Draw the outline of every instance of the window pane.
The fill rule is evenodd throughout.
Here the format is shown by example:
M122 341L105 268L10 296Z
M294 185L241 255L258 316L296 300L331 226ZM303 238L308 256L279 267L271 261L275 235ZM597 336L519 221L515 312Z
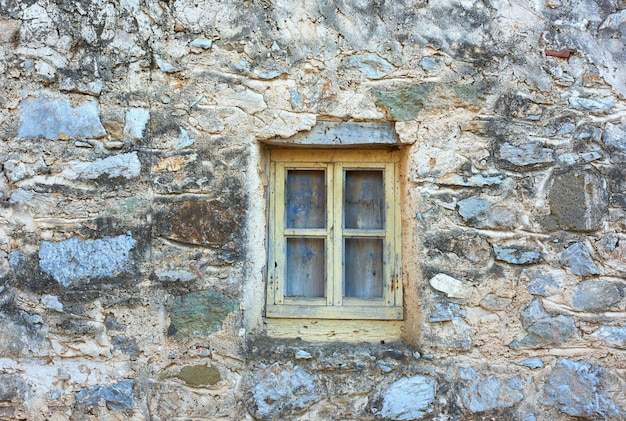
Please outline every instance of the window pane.
M384 229L384 194L383 171L379 170L350 170L345 172L344 201L344 227L350 229Z
M287 263L286 296L293 297L325 297L325 254L324 239L304 238L287 238Z
M344 297L370 298L383 297L383 239L369 239L345 238L344 289Z
M287 175L285 200L286 212L286 223L287 228L325 228L326 202L325 173L323 170L288 170Z

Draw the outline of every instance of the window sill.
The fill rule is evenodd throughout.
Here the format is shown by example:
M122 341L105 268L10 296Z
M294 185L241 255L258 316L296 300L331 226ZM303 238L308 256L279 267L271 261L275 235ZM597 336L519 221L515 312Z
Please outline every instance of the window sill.
M267 335L269 338L284 339L298 339L305 342L318 343L338 342L359 343L391 343L400 341L403 324L403 320L345 320L323 319L296 319L266 318Z

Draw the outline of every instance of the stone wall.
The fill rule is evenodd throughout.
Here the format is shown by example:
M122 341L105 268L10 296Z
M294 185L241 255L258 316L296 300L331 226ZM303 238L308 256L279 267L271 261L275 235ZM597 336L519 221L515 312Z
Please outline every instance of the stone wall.
M358 1L158 0L3 0L0 4L0 282L0 418L33 420L320 419L553 420L626 418L626 168L626 8L620 0ZM406 316L402 342L388 344L318 344L267 338L263 331L267 158L267 143L307 133L320 121L391 124L403 145L403 260Z

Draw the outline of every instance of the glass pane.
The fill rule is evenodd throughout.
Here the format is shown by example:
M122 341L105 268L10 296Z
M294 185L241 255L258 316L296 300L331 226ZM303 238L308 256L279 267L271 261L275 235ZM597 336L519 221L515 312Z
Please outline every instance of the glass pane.
M351 170L345 172L344 205L344 227L350 229L380 229L384 228L384 194L383 171L379 170Z
M287 238L287 251L286 296L293 297L325 297L325 254L324 239L304 238Z
M323 170L287 170L285 202L286 208L286 223L287 228L325 228L326 202L325 173Z
M383 239L375 239L345 238L344 289L344 297L371 298L383 297Z

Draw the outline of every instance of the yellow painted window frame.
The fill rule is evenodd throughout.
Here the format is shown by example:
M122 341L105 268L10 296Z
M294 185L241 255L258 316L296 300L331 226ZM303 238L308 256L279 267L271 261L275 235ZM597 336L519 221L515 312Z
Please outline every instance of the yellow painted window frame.
M272 149L270 153L269 218L269 245L266 314L266 318L297 319L381 320L403 320L404 315L403 306L401 250L401 231L399 169L400 156L398 151L386 150L360 150ZM343 237L351 235L350 230L344 229L342 220L343 192L343 171L352 169L380 169L384 171L385 211L385 227L381 230L358 230L358 236L365 235L383 239L384 259L383 297L372 299L342 297L343 259ZM284 210L285 197L284 192L287 171L293 169L326 169L328 227L321 229L286 229ZM326 242L326 256L327 286L325 298L307 298L285 297L286 283L286 237L303 235L324 238Z

